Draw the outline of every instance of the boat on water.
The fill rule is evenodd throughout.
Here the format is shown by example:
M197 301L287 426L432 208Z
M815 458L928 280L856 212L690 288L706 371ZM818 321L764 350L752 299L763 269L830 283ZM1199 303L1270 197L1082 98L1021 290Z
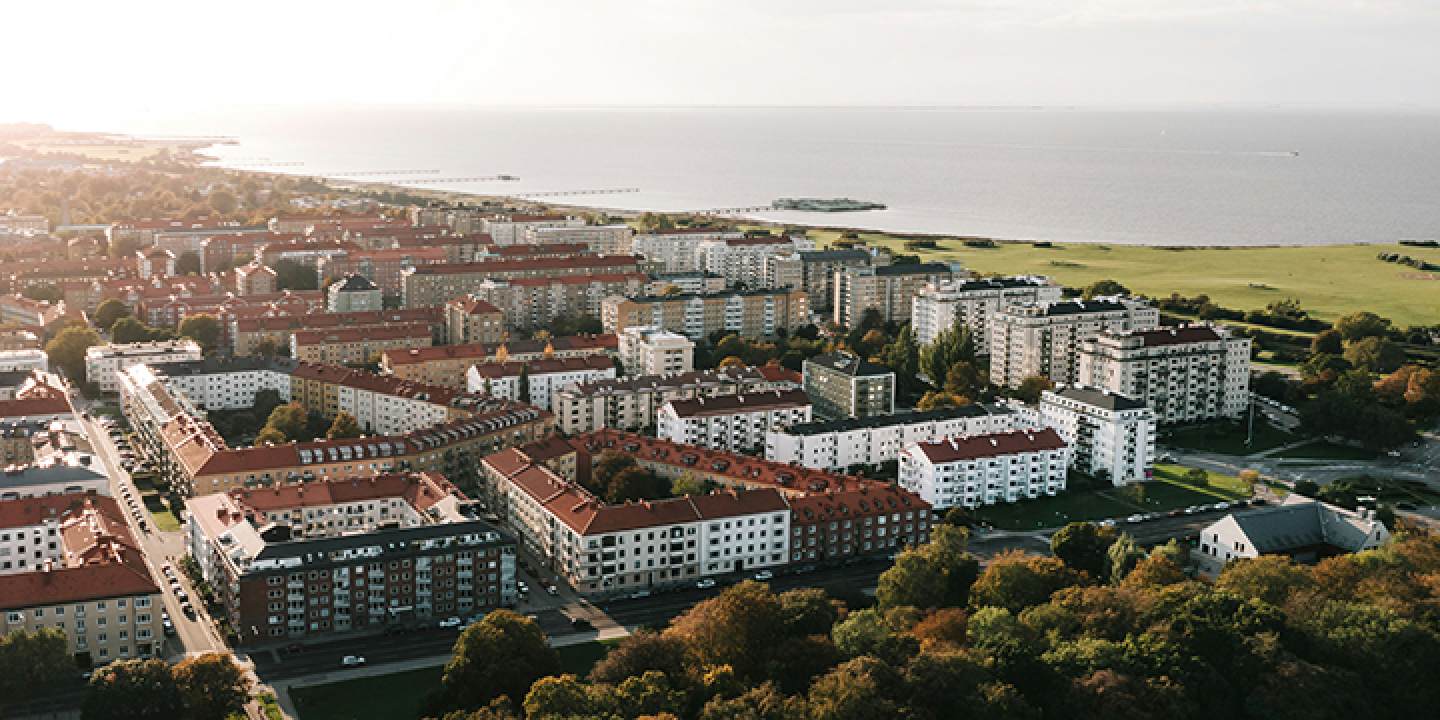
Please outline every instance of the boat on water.
M772 206L777 209L816 212L848 212L887 209L885 204L862 201L845 198L822 199L818 198L781 198L773 201Z

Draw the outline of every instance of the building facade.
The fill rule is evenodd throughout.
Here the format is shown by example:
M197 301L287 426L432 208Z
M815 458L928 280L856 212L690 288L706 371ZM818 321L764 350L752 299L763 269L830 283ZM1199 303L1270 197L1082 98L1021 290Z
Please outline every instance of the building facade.
M990 348L992 320L1002 307L1017 304L1040 304L1061 302L1063 288L1050 278L1041 276L1017 276L1015 277L966 279L927 285L917 290L912 302L912 327L916 341L922 346L932 344L940 334L960 323L970 328L978 349Z
M641 271L641 259L634 256L601 256L590 254L578 254L560 257L554 257L484 260L472 263L438 264L423 265L407 269L402 276L402 300L405 308L439 306L454 299L477 292L487 280L510 281L520 278L538 278L637 273Z
M990 381L998 385L1016 387L1027 377L1043 376L1055 384L1076 382L1079 378L1079 357L1083 343L1106 331L1117 332L1155 328L1159 322L1159 311L1140 298L1109 297L1083 301L1079 300L1044 304L1004 306L994 317L990 346Z
M864 418L893 414L896 382L894 373L885 367L862 359L850 353L841 351L827 354L808 359L803 364L804 389L815 403L815 414L821 418L831 420L851 418Z
M525 242L535 245L577 244L586 246L591 252L603 255L630 255L633 250L632 243L633 231L627 225L583 226L564 227L535 227L526 229Z
M812 404L802 390L772 391L669 401L658 411L657 436L672 442L735 452L754 452L765 447L767 433L773 428L809 422L812 417Z
M203 356L200 346L192 340L172 340L172 341L101 345L88 348L86 352L86 376L89 381L97 383L103 393L114 393L119 391L118 374L133 365L155 362L186 361L200 360Z
M941 263L844 268L836 270L834 284L833 321L847 327L856 327L863 319L867 311L873 309L879 312L884 321L902 324L910 320L915 293L927 285L951 280L957 274L963 272L958 266Z
M734 333L743 337L762 337L774 335L779 330L791 331L808 324L810 315L807 293L795 290L733 292L714 295L675 295L631 298L615 296L604 299L601 318L607 332L622 333L627 328L637 326L657 327L696 339L705 338L716 332Z
M336 364L361 364L378 361L384 353L419 348L429 348L433 342L433 332L430 324L412 323L393 326L328 330L299 330L292 333L291 356L304 362Z
M561 430L571 435L609 428L630 431L640 431L655 425L660 408L670 401L761 391L798 389L801 385L800 375L784 368L767 366L755 368L747 367L637 376L632 374L619 378L565 386L552 395L552 407Z
M476 395L508 399L521 399L528 395L525 401L543 410L549 410L555 393L567 386L614 378L616 374L614 361L607 355L589 355L580 357L558 358L547 358L525 362L517 361L474 364L466 371L467 385L470 392ZM522 382L525 388L522 395Z
M444 307L445 321L449 345L461 345L481 343L498 343L505 339L505 328L503 316L500 310L488 302L472 295L447 302Z
M1055 429L1071 449L1071 466L1094 477L1106 479L1116 485L1128 485L1149 480L1153 471L1157 426L1155 413L1143 402L1106 390L1076 386L1062 386L1042 393L1037 410L1039 424Z
M631 241L634 252L659 265L662 273L693 273L703 270L699 250L701 243L731 240L744 240L743 232L722 229L700 228L678 228L657 230L636 234Z
M1219 418L1240 418L1250 403L1249 391L1251 339L1234 336L1225 326L1196 324L1177 327L1101 333L1080 346L1078 378L1083 382L1137 399L1151 407L1161 423L1189 422Z
M653 375L673 373L686 373L693 370L694 342L682 335L656 327L632 326L618 333L619 357L627 375Z
M1009 406L976 404L928 411L805 423L770 429L766 439L766 457L773 461L832 471L846 471L857 466L875 466L898 459L904 448L915 443L936 441L951 436L989 434L1012 430L1021 424L1019 414Z
M351 273L333 283L327 288L327 310L332 313L365 312L380 311L384 309L383 300L383 291L374 282L362 275Z
M947 509L957 505L973 508L1056 494L1066 487L1066 475L1070 460L1070 448L1053 429L1044 428L971 436L954 437L907 447L899 459L899 485L917 494L936 509Z

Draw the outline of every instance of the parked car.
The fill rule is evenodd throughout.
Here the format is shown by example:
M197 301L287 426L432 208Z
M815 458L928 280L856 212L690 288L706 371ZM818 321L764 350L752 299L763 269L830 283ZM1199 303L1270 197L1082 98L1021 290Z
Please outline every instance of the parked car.
M354 667L363 666L365 663L365 658L361 656L347 655L342 660L342 666L347 667Z
M558 596L559 592L558 587L554 585L546 586L546 591L548 595L554 596Z
M459 627L463 621L458 617L450 617L439 622L439 627L444 628L450 628Z
M774 573L769 570L763 570L753 576L755 581L767 581L774 578Z
M647 590L640 590L631 594L629 597L633 599L638 599L648 597L651 595L651 591Z
M716 581L712 578L706 578L696 582L696 589L708 589L716 587Z
M591 623L585 618L577 617L571 619L571 625L572 629L581 630L588 629L591 627Z

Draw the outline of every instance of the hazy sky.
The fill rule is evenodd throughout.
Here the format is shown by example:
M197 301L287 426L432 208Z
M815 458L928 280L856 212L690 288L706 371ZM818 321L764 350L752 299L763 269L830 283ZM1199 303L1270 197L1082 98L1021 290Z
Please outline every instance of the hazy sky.
M423 103L514 105L1137 105L1187 103L1314 105L1440 105L1440 0L722 0L408 0L404 2L197 2L0 0L4 86L0 96L0 120L33 119L93 130L127 116L214 104Z

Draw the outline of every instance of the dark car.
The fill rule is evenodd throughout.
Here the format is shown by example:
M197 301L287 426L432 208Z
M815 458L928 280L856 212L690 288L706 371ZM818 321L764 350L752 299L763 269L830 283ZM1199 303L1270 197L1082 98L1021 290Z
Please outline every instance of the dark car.
M587 619L579 617L571 618L571 628L577 630L582 630L591 628L591 624Z

